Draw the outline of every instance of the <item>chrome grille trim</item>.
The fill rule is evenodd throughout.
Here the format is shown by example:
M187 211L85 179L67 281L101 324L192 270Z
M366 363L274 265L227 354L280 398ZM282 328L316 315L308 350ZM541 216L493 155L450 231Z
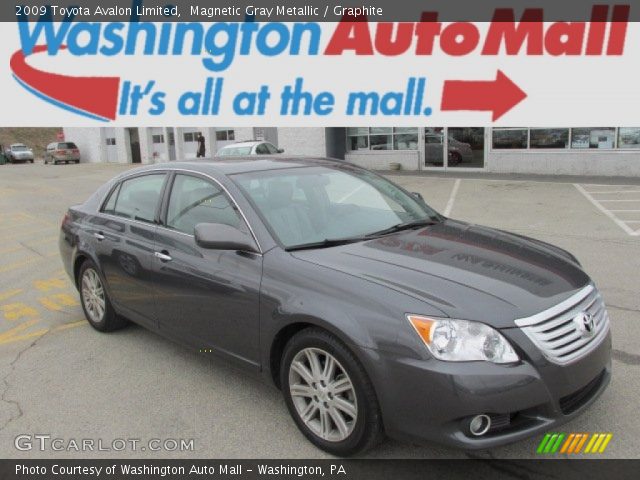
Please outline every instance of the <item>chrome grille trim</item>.
M515 324L520 328L549 361L562 365L577 361L598 346L605 337L609 329L610 323L607 311L601 295L593 285L589 285L558 305L530 317L515 320ZM580 312L587 312L593 315L595 335L584 337L577 328L573 320Z

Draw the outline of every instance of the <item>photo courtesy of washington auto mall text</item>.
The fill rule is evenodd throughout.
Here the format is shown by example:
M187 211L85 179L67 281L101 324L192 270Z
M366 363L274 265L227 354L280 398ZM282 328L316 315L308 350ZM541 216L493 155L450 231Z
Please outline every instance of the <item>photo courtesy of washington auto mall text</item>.
M0 480L92 479L263 480L272 478L358 480L490 479L635 480L639 468L640 308L640 4L630 0L485 0L481 1L299 0L20 0L0 3L0 192Z

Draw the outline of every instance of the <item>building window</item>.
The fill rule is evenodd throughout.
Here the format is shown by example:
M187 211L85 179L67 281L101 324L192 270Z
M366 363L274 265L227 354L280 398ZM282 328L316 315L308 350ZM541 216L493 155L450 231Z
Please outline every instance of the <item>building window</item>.
M418 150L418 127L351 127L347 129L347 146L350 151L367 150L373 150L377 151L386 150Z
M540 128L532 128L530 131L530 148L545 149L564 149L569 147L569 129L567 128L554 129Z
M220 128L216 130L216 140L219 141L231 141L235 140L235 134L234 130L230 129Z
M615 128L605 127L600 127L598 128L573 128L571 134L571 148L576 149L613 149L615 145Z
M160 144L165 142L163 134L159 134L157 135L152 135L152 143L156 144Z
M115 146L116 144L116 138L114 137L108 137L110 138L106 138L106 145L109 146Z
M501 128L499 129L493 129L492 136L492 149L528 149L528 129L524 128Z
M418 128L408 127L395 127L394 130L394 150L418 150Z
M625 149L640 149L640 128L619 128L618 137L618 148Z
M492 133L492 150L522 149L520 150L538 149L606 149L610 150L617 149L640 149L640 127L615 128L611 127L595 127L585 128L493 128Z
M197 132L186 132L183 134L184 142L197 142L198 140L199 135L201 135L201 132L195 131Z

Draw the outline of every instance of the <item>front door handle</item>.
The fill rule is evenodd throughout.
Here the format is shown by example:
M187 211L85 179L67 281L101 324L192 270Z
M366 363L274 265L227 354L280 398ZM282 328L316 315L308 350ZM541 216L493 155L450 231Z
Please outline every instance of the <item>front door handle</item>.
M154 252L154 256L163 262L167 262L172 260L172 257L165 252Z
M92 235L99 241L101 241L105 239L105 237L103 233L101 232L97 232Z

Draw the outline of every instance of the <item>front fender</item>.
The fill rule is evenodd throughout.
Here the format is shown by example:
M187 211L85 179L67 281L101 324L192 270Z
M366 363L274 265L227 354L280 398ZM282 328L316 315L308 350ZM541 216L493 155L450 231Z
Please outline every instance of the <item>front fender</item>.
M296 258L285 251L275 249L264 255L260 302L260 338L262 365L266 371L270 368L271 350L280 332L294 324L307 324L323 328L352 348L356 356L361 349L389 352L421 358L424 349L419 342L398 342L399 336L415 335L405 318L405 313L415 311L429 314L428 305L414 298L383 286L354 276Z

